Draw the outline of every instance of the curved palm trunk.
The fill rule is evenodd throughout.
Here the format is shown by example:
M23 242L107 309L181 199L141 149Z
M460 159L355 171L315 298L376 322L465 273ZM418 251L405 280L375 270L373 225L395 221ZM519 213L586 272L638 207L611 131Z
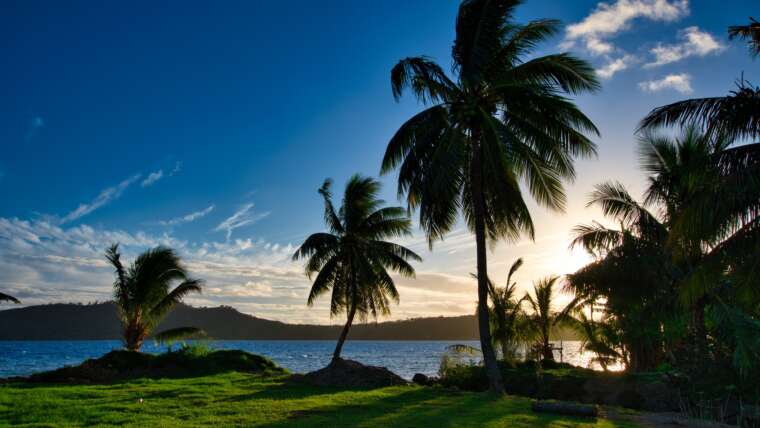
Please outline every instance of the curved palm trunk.
M130 351L139 351L144 341L144 335L140 326L136 325L129 325L125 327L124 332L125 348Z
M352 324L356 311L356 306L352 304L352 308L349 310L347 321L342 331L337 343L333 356L333 361L340 359L340 355L342 350L343 345L347 337L348 332Z
M480 145L476 143L471 165L471 189L475 224L477 267L478 293L478 322L481 347L487 375L489 380L489 388L491 392L500 394L504 393L504 388L491 339L489 317L487 305L488 291L487 257L485 227L485 203L482 188L482 180L481 161L482 157ZM473 131L473 140L478 141L480 137Z

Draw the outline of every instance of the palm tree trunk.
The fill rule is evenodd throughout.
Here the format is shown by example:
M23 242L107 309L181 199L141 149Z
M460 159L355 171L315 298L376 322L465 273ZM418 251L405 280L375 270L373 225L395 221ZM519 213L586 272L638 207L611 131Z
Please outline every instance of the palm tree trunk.
M347 335L352 324L356 311L356 306L353 304L348 314L347 321L343 329L339 338L334 352L332 361L339 360L343 345L347 337Z
M485 204L482 186L483 180L481 167L482 157L478 133L473 131L472 139L476 142L470 168L471 180L471 193L475 226L477 265L478 295L478 319L481 347L487 375L489 380L489 388L492 393L503 394L504 390L502 379L491 340L489 317L487 304L488 290L487 257L485 227Z
M543 348L542 355L543 353L542 358L543 360L554 361L554 359L552 347L550 343L548 335L544 337L542 348Z
M703 358L707 357L707 332L705 322L705 310L707 303L707 296L703 296L696 301L693 310L693 319L692 319L696 345L696 358Z
M502 356L502 360L507 361L510 353L508 348L509 348L506 342L507 341L502 341L501 346Z

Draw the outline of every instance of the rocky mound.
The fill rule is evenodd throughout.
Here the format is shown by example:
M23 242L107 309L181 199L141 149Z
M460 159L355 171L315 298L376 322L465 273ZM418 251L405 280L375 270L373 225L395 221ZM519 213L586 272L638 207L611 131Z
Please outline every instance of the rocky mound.
M325 368L302 375L293 375L292 380L322 387L359 388L379 388L383 387L408 384L408 382L385 367L367 366L355 361L342 359L333 360L333 361Z
M182 350L156 355L130 351L117 350L110 352L99 358L89 359L77 366L68 366L51 371L34 374L27 378L8 379L12 381L39 382L44 383L105 383L140 378L185 377L202 376L231 371L266 374L279 374L287 372L267 358L237 350L227 350L211 351L200 354L191 350Z

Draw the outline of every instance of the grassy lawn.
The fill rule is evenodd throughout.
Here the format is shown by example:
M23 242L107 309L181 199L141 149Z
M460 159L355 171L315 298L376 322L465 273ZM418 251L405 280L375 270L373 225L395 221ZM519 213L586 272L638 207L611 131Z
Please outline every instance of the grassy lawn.
M140 380L107 385L0 385L0 426L16 425L33 426L87 426L110 425L153 426L200 426L335 427L561 427L621 427L634 425L601 419L577 418L532 414L529 399L515 397L495 398L486 394L448 391L443 389L412 386L394 387L375 390L333 390L283 384L283 377L267 377L233 372L209 376L183 379Z

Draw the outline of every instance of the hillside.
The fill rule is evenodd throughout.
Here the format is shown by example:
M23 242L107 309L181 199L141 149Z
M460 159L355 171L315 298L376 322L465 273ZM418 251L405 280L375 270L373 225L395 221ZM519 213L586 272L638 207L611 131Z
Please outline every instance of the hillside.
M0 311L0 340L95 340L116 339L120 338L120 328L116 308L112 302L92 304L50 304ZM297 324L289 324L259 318L242 313L231 307L198 308L186 305L178 305L157 330L186 326L202 327L212 338L235 340L306 340L335 339L339 334L340 326ZM348 337L354 340L477 340L477 324L473 315L464 316L423 318L375 323L355 324Z

